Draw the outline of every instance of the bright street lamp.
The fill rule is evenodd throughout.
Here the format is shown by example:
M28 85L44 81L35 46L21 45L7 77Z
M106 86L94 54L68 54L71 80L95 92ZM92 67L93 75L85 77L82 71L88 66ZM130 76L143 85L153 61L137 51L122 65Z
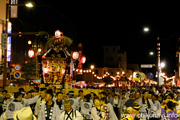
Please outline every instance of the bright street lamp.
M40 53L41 52L41 48L38 48L38 52Z
M91 65L90 68L93 69L94 69L94 65Z
M28 3L24 5L27 7L32 8L33 6L33 4L32 3Z
M148 26L147 28L146 26L144 29L144 32L148 32L149 30Z
M31 45L32 43L32 41L30 40L28 40L28 44Z
M148 53L152 56L153 54L154 56L154 52L153 52Z
M161 68L164 68L165 67L165 63L163 62L161 62Z
M94 72L92 71L92 79L91 79L91 85L93 85L93 78L97 76L94 75ZM90 65L91 70L93 70L95 66L94 65ZM94 76L93 75L94 75Z

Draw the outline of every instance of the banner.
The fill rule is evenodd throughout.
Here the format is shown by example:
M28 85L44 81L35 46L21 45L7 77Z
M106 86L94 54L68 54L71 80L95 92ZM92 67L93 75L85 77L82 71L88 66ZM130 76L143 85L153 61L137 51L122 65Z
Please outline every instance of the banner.
M11 18L17 18L18 16L18 7L17 3L18 5L18 0L11 0L11 6L12 4L11 9ZM13 4L14 4L14 5L13 6Z
M7 62L11 62L11 36L9 36L7 40ZM12 33L12 23L10 22L8 22L8 33Z

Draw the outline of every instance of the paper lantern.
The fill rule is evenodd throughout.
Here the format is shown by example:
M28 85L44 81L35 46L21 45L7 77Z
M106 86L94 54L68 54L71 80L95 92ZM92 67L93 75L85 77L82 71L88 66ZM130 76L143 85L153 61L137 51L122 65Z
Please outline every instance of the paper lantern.
M80 61L83 65L86 61L86 57L84 56L82 56L80 60Z
M28 52L28 56L31 58L35 57L34 56L34 50L29 50Z
M73 59L77 60L79 57L79 53L76 51L74 51L72 57Z
M58 30L55 31L55 36L56 38L60 38L61 36L61 32Z

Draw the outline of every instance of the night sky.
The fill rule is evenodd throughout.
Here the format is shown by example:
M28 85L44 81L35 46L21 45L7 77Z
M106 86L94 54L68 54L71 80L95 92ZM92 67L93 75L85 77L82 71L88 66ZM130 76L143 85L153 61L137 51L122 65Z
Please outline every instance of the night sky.
M68 37L72 38L75 44L82 42L84 46L84 55L87 56L87 61L84 66L88 67L90 64L94 64L97 66L102 66L103 62L103 45L120 45L121 48L127 52L127 57L128 63L141 64L152 63L156 64L157 60L156 53L154 56L150 56L148 52L152 51L156 52L157 35L160 37L161 45L161 60L166 62L166 68L162 69L169 74L174 74L173 72L175 68L176 58L176 42L179 37L180 33L180 10L176 3L171 4L169 3L166 4L162 3L135 3L105 2L101 3L93 2L86 3L80 2L57 2L57 0L34 0L35 6L34 8L28 9L24 7L19 7L19 17L14 21L20 25L15 27L20 31L46 31L52 34L58 29L64 33ZM147 33L143 33L143 27L148 26L151 30ZM23 3L26 1L21 1L19 0L19 4Z

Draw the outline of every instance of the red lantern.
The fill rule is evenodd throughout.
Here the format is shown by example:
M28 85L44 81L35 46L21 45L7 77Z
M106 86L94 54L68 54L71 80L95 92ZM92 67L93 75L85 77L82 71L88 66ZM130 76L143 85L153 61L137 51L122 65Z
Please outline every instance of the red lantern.
M80 61L83 65L86 61L86 57L84 56L82 56L80 60Z
M31 58L35 57L34 56L34 50L29 50L28 52L28 56Z

